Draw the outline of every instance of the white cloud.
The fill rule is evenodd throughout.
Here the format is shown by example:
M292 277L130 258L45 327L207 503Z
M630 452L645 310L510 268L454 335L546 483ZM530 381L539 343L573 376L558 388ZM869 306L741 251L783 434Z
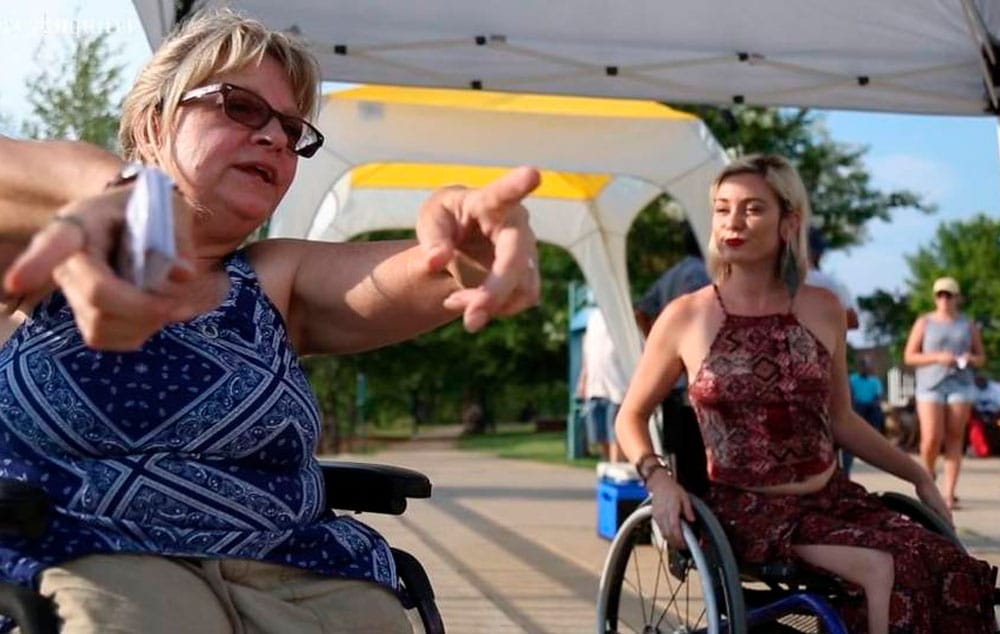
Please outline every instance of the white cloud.
M960 181L959 175L948 164L930 159L925 156L911 154L897 153L869 157L866 162L876 187L884 189L907 189L923 195L932 203L939 203L956 192Z

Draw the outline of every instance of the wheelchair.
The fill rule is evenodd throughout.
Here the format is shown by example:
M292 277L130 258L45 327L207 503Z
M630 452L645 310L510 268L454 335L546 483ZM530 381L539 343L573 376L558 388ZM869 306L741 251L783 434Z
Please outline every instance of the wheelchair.
M430 480L418 471L386 465L332 461L320 461L327 494L327 503L330 508L345 511L378 513L400 515L406 510L408 498L430 498L432 486ZM50 505L43 491L30 484L10 479L0 479L0 534L38 538L44 533ZM392 547L399 579L401 600L405 609L415 610L426 634L443 634L445 629L428 576L419 561L407 552ZM58 634L59 626L54 605L51 600L25 587L0 581L0 613L12 619L23 634Z
M599 634L626 632L657 633L703 632L716 633L824 632L828 634L848 634L845 625L829 601L841 590L828 578L793 564L745 565L737 561L719 521L697 494L706 492L708 484L704 450L696 418L689 409L665 406L671 421L663 436L664 451L679 481L689 493L696 519L693 523L681 522L685 548L669 548L652 520L652 509L648 499L626 518L612 541L600 580L597 611ZM887 507L962 545L951 527L933 511L914 498L896 493L877 494Z

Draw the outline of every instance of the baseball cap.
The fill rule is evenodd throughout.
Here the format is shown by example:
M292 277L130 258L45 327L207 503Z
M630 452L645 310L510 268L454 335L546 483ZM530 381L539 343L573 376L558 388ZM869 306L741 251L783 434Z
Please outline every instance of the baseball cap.
M933 294L936 294L940 292L947 292L953 295L960 295L960 289L959 285L955 279L951 277L940 277L933 283Z

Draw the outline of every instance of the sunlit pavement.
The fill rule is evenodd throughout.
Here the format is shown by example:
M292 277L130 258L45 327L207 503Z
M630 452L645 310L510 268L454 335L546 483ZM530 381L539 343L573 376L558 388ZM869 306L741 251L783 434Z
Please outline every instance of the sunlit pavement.
M430 574L448 631L456 634L520 632L541 633L588 632L594 629L594 609L599 577L609 543L596 534L595 473L585 469L495 458L481 453L452 450L444 437L435 442L419 443L364 456L339 456L345 459L381 462L412 468L427 474L435 485L431 500L413 500L404 516L394 517L365 514L362 519L380 529L393 545L409 551L420 559ZM964 462L958 492L962 508L954 513L957 532L973 553L1000 565L1000 459L968 459ZM912 487L855 460L854 479L872 490L893 490L912 494Z

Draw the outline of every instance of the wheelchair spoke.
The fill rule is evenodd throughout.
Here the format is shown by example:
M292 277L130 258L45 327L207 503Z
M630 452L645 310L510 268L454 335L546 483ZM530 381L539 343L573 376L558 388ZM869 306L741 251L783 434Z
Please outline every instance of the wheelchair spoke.
M706 614L705 608L700 597L692 597L691 592L692 583L690 574L693 569L689 568L685 577L685 583L674 589L666 602L660 615L656 622L657 632L671 610L676 617L672 622L668 620L668 624L685 625L685 630L702 625ZM703 604L696 621L692 622L691 617L692 604L696 602ZM684 615L681 614L681 601L678 601L678 594L683 590L684 597L683 604Z
M602 628L606 633L681 634L696 632L709 632L716 634L729 631L732 626L731 617L730 577L735 573L735 564L725 581L717 579L723 558L712 540L703 541L699 534L685 528L686 549L680 550L668 547L652 525L651 514L648 509L640 509L627 522L613 544L602 585L598 611L603 624ZM746 632L745 626L738 622L737 632Z

